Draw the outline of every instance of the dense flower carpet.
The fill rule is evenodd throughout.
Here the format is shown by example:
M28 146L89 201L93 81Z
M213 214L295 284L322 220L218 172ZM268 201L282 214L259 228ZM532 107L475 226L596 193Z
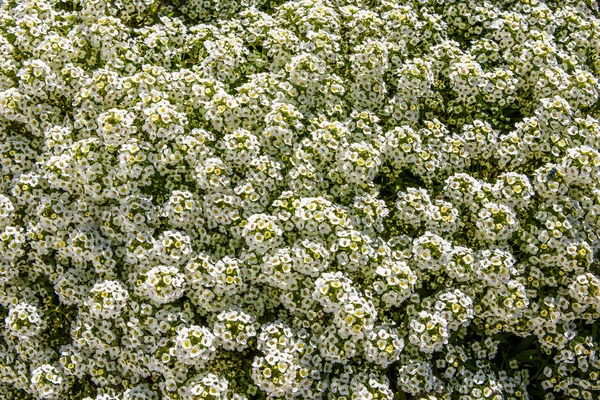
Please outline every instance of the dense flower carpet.
M5 0L0 7L0 399L105 400L252 400L256 399L391 400L590 400L600 398L600 123L600 13L594 0Z

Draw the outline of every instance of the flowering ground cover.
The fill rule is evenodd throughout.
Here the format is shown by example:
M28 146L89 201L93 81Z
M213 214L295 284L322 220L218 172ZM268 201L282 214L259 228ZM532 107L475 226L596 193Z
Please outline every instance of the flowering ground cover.
M595 0L3 0L0 13L0 399L110 400L211 399L443 400L599 399L600 395L599 315L600 311L600 102L600 14Z

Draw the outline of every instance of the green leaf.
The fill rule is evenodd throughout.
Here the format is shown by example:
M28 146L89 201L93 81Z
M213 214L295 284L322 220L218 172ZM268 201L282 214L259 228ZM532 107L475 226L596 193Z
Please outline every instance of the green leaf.
M543 360L542 356L541 358L537 349L529 349L531 350L526 350L510 358L521 362L534 361L543 361Z
M530 348L533 343L537 338L535 335L531 335L520 342L515 349L515 352L520 352Z
M400 390L394 396L394 400L405 400L407 399L405 394L404 392Z
M504 337L505 336L501 334L497 334L493 336L493 338L504 344L509 344L509 341Z

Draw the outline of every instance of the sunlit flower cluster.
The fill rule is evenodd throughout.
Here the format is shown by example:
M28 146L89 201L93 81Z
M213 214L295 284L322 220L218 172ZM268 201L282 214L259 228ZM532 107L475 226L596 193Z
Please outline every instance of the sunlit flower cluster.
M397 400L588 400L600 398L600 18L596 0L0 0L0 399L97 400L251 400L258 399Z

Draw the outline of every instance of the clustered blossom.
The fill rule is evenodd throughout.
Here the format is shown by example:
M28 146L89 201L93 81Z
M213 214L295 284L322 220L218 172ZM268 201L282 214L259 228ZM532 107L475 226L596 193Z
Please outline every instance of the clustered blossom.
M544 400L600 398L600 267L600 14L597 0L0 0L0 398L64 400L233 400L274 399Z
M126 305L128 297L129 297L127 292L118 281L104 281L94 285L90 292L90 297L86 304L89 306L89 312L96 317L109 318L119 315L120 313Z

